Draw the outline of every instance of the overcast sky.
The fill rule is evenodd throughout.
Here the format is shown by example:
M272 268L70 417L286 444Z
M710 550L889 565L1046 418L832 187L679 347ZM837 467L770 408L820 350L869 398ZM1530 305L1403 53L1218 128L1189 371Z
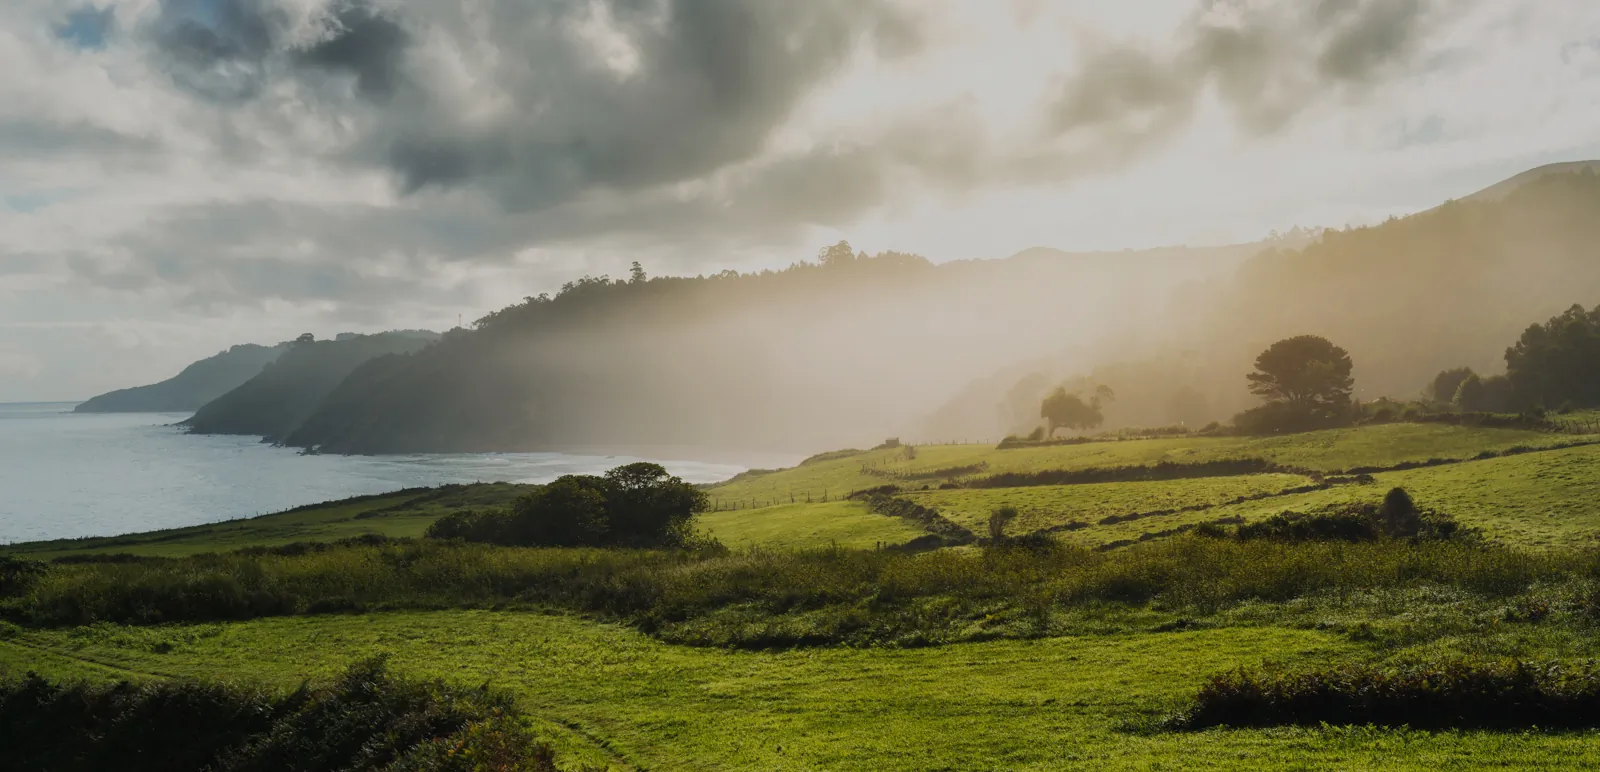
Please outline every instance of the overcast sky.
M786 265L843 236L865 250L913 250L936 260L1004 256L1035 244L1077 250L1246 241L1295 225L1338 227L1427 208L1544 162L1600 157L1600 4L1589 0L1188 0L289 0L5 0L0 3L0 401L68 400L160 379L230 344L399 327L442 328L587 273L620 275L634 258L656 275Z

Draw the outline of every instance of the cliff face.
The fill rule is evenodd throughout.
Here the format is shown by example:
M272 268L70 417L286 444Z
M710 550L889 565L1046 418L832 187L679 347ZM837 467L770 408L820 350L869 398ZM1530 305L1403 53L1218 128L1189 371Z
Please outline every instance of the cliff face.
M246 344L232 347L228 350L191 364L174 377L155 384L118 390L97 396L77 406L74 412L194 412L205 404L238 387L259 373L282 354L285 347Z
M407 332L359 336L343 336L338 340L310 341L287 344L283 355L242 384L202 406L185 424L194 433L259 435L270 441L280 441L291 432L356 368L374 358L419 351L438 337Z

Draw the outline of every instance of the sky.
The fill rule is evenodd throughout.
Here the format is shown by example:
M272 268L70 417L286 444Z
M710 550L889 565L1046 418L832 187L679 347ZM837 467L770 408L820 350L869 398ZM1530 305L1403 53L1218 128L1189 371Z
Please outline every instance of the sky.
M161 379L232 344L397 328L445 328L586 274L622 276L635 259L654 275L787 266L844 237L860 249L914 251L934 260L1002 257L1036 245L1077 251L1248 242L1294 226L1343 228L1429 208L1545 162L1600 158L1600 4L1587 0L1095 0L96 0L8 0L0 5L0 401L72 400Z

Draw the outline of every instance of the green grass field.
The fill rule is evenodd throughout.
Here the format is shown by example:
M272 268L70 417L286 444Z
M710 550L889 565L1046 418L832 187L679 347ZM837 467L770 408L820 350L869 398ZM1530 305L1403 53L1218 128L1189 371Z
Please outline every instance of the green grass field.
M1404 487L1420 505L1444 511L1502 541L1534 547L1573 547L1593 544L1600 535L1600 446L1587 446L1475 461L1453 465L1377 474L1377 485L1342 487L1324 491L1215 508L1201 519L1241 516L1252 520L1288 510L1303 511L1350 501L1377 501L1390 487Z
M843 502L786 504L754 510L707 512L696 519L698 526L730 548L741 549L752 547L785 548L809 548L836 545L849 548L871 548L879 544L892 545L905 543L926 533L905 521L872 513L861 502Z
M1262 458L1275 463L1321 471L1334 471L1360 466L1386 466L1435 458L1469 458L1484 450L1500 451L1517 446L1541 447L1573 440L1572 436L1520 430L1467 428L1434 424L1392 424L1271 437L1188 437L1119 441L999 450L989 444L916 447L913 459L902 449L875 451L839 459L813 463L737 481L709 489L712 496L722 502L789 503L791 496L820 500L825 495L834 500L853 491L899 481L862 472L863 467L900 474L927 474L940 470L987 463L983 474L1153 464L1165 461L1191 463L1225 459ZM940 483L936 478L915 480L915 485Z
M1220 517L1260 518L1286 510L1381 496L1383 492L1354 487L1101 526L1094 523L1103 517L1208 504L1304 485L1304 477L1282 475L1006 489L914 490L924 485L937 489L939 478L896 479L862 473L863 466L908 475L983 464L982 474L1255 458L1311 469L1334 470L1442 458L1462 458L1518 446L1538 448L1573 440L1573 436L1514 430L1460 428L1443 425L1396 424L1264 438L1187 437L1003 450L977 445L919 447L910 459L904 449L874 451L736 480L707 490L718 510L701 515L698 527L732 547L861 547L903 543L925 533L913 524L873 514L860 504L838 501L849 492L894 482L912 490L906 496L979 533L990 511L999 506L1015 506L1023 513L1009 532L1020 533L1082 520L1093 526L1062 537L1084 544L1104 544ZM436 517L458 508L503 506L524 490L519 485L487 484L332 502L260 517L127 536L5 545L0 551L35 558L114 553L171 557L308 541L329 541L360 536L418 537ZM1600 507L1592 506L1597 487L1588 471L1600 450L1577 448L1379 475L1382 485L1405 485L1426 505L1446 510L1500 538L1532 545L1559 545L1600 533Z
M1094 522L1109 515L1124 515L1195 506L1216 505L1244 496L1272 493L1308 484L1308 479L1297 475L1269 474L1205 479L989 489L962 489L909 492L905 497L925 506L936 508L947 517L974 531L983 531L991 511L1006 506L1018 508L1019 515L1008 528L1008 533L1019 534L1063 525L1074 521L1090 523L1092 530L1099 527Z
M1586 733L1425 732L1365 729L1216 730L1193 734L1144 732L1137 726L1178 706L1206 674L1269 660L1289 663L1339 659L1358 653L1358 645L1325 632L1267 627L990 642L908 650L814 649L764 654L665 645L627 629L560 615L467 611L283 618L241 623L133 630L106 626L75 630L22 633L0 643L0 667L97 678L220 677L292 687L307 677L330 675L355 656L388 651L399 672L509 688L535 719L535 730L555 744L566 763L655 770L838 769L1343 769L1600 768L1600 735Z
M1561 603L1556 625L1526 621L1541 599L1464 594L1458 589L1410 586L1382 592L1315 595L1196 611L1161 604L1062 606L1042 638L891 648L821 645L774 651L740 651L672 644L676 638L569 614L479 609L283 616L224 623L143 627L22 628L0 621L0 672L36 671L55 678L223 678L293 687L305 678L331 675L357 657L387 651L400 673L509 688L567 765L651 770L970 769L1600 769L1600 732L1434 732L1365 728L1151 732L1149 722L1179 707L1207 675L1242 666L1427 657L1450 652L1583 658L1597 654L1582 587L1535 588ZM1375 475L1376 482L1230 505L1221 502L1307 484L1300 475L1254 475L1183 480L992 489L912 490L903 495L977 532L996 506L1020 508L1013 534L1080 520L1093 525L1057 537L1093 546L1229 516L1251 519L1354 500L1378 500L1393 485L1501 541L1532 549L1590 545L1600 529L1600 445L1549 450ZM1175 438L1008 450L964 445L875 452L742 479L708 491L723 506L700 516L697 526L736 550L895 545L923 535L921 528L838 496L894 480L861 472L862 464L906 474L986 463L980 474L1257 457L1310 469L1339 470L1571 442L1573 436L1403 424L1271 438ZM6 551L36 558L114 551L167 556L363 535L416 536L437 516L457 508L503 505L522 491L513 485L490 485L335 502L265 517L127 537L7 546ZM705 615L703 624L781 624L748 602ZM747 567L727 570L761 586L775 577L754 552ZM1202 505L1204 509L1099 526L1099 518ZM956 614L933 598L886 613ZM797 625L814 612L802 605L784 613ZM867 593L861 614L893 600ZM937 476L900 484L938 488Z
M111 537L34 542L0 546L0 551L28 558L46 560L64 556L120 553L161 557L176 557L207 552L222 552L253 546L277 546L297 542L331 541L376 534L393 538L420 537L429 524L444 514L462 508L502 506L524 491L526 487L501 482L361 497L293 509L286 512L182 528Z

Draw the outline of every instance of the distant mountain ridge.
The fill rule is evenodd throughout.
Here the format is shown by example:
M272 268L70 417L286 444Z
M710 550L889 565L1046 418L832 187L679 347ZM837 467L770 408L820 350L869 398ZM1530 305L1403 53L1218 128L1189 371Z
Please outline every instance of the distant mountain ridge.
M96 396L76 406L73 412L86 413L125 412L194 412L205 404L238 387L259 373L282 354L287 345L266 346L251 344L242 344L191 364L174 377L154 384L117 390Z
M1568 174L1576 174L1585 172L1600 173L1600 159L1547 164L1521 173L1469 195L1461 200L1470 201L1500 201L1515 191L1530 183L1553 175Z
M292 431L353 371L374 358L417 352L440 338L439 334L427 331L405 330L366 335L343 333L334 340L301 340L287 344L282 356L251 378L199 408L195 415L181 423L194 433L207 434L260 435L267 441L279 441Z

